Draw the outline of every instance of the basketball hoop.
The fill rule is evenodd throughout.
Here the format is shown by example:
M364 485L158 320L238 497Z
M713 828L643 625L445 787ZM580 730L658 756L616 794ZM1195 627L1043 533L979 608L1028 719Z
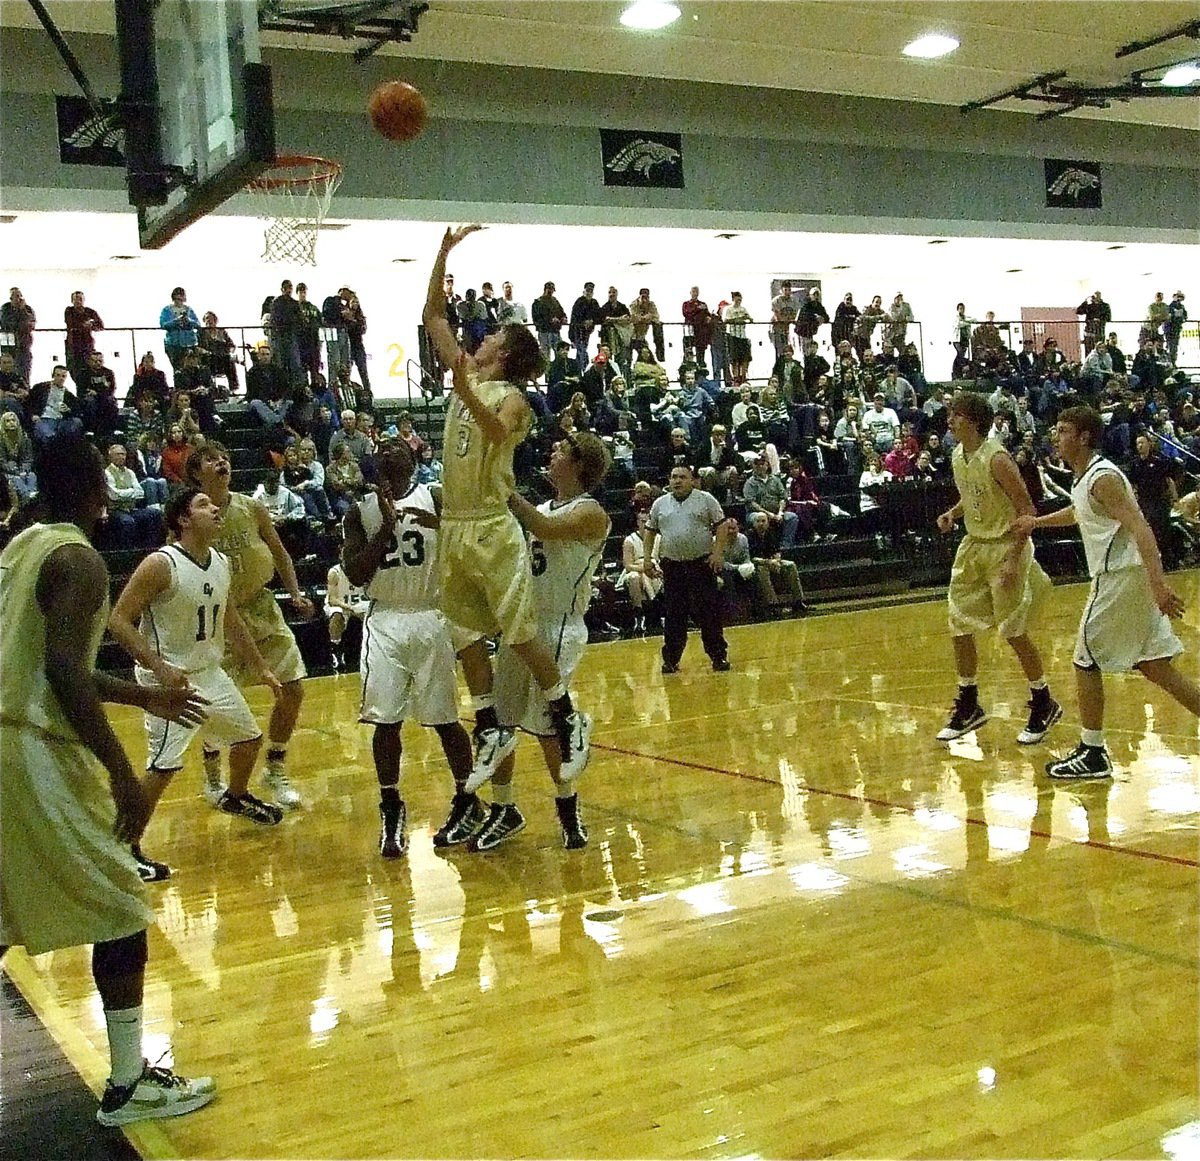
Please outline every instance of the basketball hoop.
M268 171L248 184L246 188L254 201L257 215L267 220L262 258L267 262L315 265L318 230L326 215L333 195L343 177L343 166L338 162L314 156L288 155L279 157Z

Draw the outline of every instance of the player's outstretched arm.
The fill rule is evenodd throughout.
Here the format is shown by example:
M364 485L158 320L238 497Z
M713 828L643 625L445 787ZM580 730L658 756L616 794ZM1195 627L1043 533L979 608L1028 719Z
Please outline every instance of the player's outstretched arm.
M1019 516L1010 526L1010 530L1020 535L1030 535L1035 528L1060 527L1068 527L1077 523L1077 517L1073 505L1041 516L1025 515Z
M459 227L455 229L447 228L432 268L423 315L423 322L427 332L443 365L452 366L460 353L460 348L446 318L443 291L446 261L450 251L469 235L484 229L481 225L473 224Z
M293 562L281 540L265 505L257 502L254 506L257 528L262 539L267 545L279 576L288 592L294 608L305 618L311 618L315 611L313 604L301 591Z
M484 438L492 443L502 443L518 430L528 430L533 413L521 392L513 392L505 396L498 407L494 410L486 405L472 389L469 376L473 363L465 353L459 351L453 363L453 391L459 396Z
M523 527L540 541L593 541L607 537L610 524L609 518L600 505L594 501L574 506L568 512L547 514L542 512L517 492L510 494L509 507Z
M152 602L169 589L171 580L171 565L161 554L153 553L140 563L125 586L110 614L109 629L114 639L137 663L154 674L162 685L178 688L186 687L188 682L186 673L161 658L138 628L138 624Z
M384 519L378 532L372 537L367 536L358 505L353 505L347 512L343 520L344 538L342 554L342 564L347 577L354 586L364 586L369 584L383 563L389 549L394 530L386 515L388 508L381 503Z

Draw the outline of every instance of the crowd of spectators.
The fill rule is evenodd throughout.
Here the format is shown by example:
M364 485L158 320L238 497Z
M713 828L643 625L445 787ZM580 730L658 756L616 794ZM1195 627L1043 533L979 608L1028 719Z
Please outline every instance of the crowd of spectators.
M880 486L904 481L947 479L952 445L945 424L946 387L929 381L909 332L914 313L902 294L858 308L848 293L829 315L819 292L781 284L768 320L753 320L736 291L711 310L695 286L681 306L683 359L673 376L665 365L664 320L645 287L626 306L613 286L601 302L588 282L568 312L550 282L528 311L505 281L499 297L488 282L459 296L446 276L446 318L469 351L506 323L532 326L547 357L545 378L527 393L536 418L534 447L586 429L608 441L614 458L609 487L629 489L635 511L679 463L695 467L702 486L745 518L730 551L749 550L764 603L794 598L786 554L798 545L835 535L838 513L821 495L831 476L858 484L858 528L875 531ZM159 317L169 370L145 353L123 398L95 340L104 320L76 291L65 309L65 358L46 383L27 383L36 317L16 287L0 315L0 413L7 512L36 494L36 448L64 424L88 430L109 459L111 540L117 547L143 547L162 539L161 506L195 447L220 433L219 405L242 389L238 371L246 354L244 400L263 431L264 471L256 487L291 546L302 554L312 530L332 526L374 479L373 455L381 439L404 438L414 449L422 481L436 482L441 466L406 414L382 432L376 426L363 341L367 321L355 292L345 286L316 306L303 283L284 282L263 304L264 341L241 352L211 310L200 319L177 286ZM1173 364L1186 315L1182 291L1151 303L1136 352L1122 351L1101 293L1081 303L1085 358L1069 362L1053 337L1012 350L991 311L978 323L960 303L953 325L953 379L987 395L996 416L992 433L1012 450L1037 504L1059 503L1068 479L1050 439L1058 411L1080 400L1097 406L1108 421L1105 452L1129 469L1155 528L1165 528L1185 486L1188 455L1200 455L1200 419L1191 385ZM750 378L753 350L746 327L769 322L771 366L766 377ZM636 605L649 587L626 562L625 576ZM541 462L532 447L518 465Z

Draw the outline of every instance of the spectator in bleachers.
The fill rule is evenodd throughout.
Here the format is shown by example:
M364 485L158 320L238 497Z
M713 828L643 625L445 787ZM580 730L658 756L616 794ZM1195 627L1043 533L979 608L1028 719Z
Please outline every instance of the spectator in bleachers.
M478 299L474 288L468 288L462 300L457 303L455 307L462 335L462 345L468 354L474 354L487 335L488 316L486 307Z
M298 312L298 318L296 332L296 349L300 365L310 384L315 387L316 376L320 374L321 362L320 352L321 348L320 333L322 321L321 311L308 298L307 284L301 282L296 285L296 301Z
M203 315L203 327L199 334L199 345L207 362L208 367L214 377L224 377L231 393L237 391L239 384L235 357L236 345L225 329L218 325L218 316L211 310Z
M905 301L902 293L897 291L887 315L888 321L884 331L884 353L889 359L900 356L906 345L907 326L915 320L910 304Z
M735 447L745 462L752 465L760 454L766 454L771 465L772 472L778 471L778 449L769 440L767 430L761 419L761 414L757 405L752 404L747 408L746 419L735 429L734 436Z
M746 325L755 321L743 304L743 294L739 291L734 291L731 296L732 300L723 310L722 316L725 327L725 341L728 365L732 383L736 388L747 379L752 355L751 341L746 334Z
M342 286L337 294L328 296L323 300L321 310L322 322L327 334L332 336L326 339L326 362L329 381L336 381L339 368L350 366L350 352L347 328L347 322L350 316L348 301L350 293L348 288Z
M1041 385L1038 398L1037 418L1046 425L1053 425L1057 420L1059 412L1065 405L1064 401L1071 392L1071 388L1065 377L1062 363L1051 367Z
M1079 383L1081 390L1088 391L1097 394L1113 373L1112 359L1107 349L1107 345L1102 338L1095 345L1087 356L1080 370Z
M270 330L273 361L285 372L289 387L304 374L299 351L299 332L301 327L302 317L298 301L293 295L293 283L286 279L281 282L280 292L270 303Z
M831 369L829 362L819 353L818 344L813 340L807 340L803 348L804 358L803 383L806 392L811 398L821 377L827 375Z
M627 421L625 430L630 431L636 428L637 418L632 409L632 403L628 396L626 380L621 376L615 376L594 410L594 425L597 432L604 436L613 436L620 427L620 420L623 415Z
M790 345L789 334L792 325L796 319L801 305L799 299L794 296L791 281L783 281L779 295L772 299L772 324L771 333L777 362Z
M324 487L324 473L317 479L310 466L302 461L298 444L294 444L284 449L282 476L284 485L300 499L309 519L319 520L327 524L335 522Z
M793 347L789 343L784 345L772 368L770 377L777 380L782 396L789 405L793 405L804 400L806 393L804 365L796 359Z
M322 403L315 408L313 421L307 434L316 446L318 456L324 463L328 458L329 444L333 433L337 428L337 412Z
M1165 340L1168 358L1173 366L1178 364L1178 348L1184 325L1188 318L1188 314L1184 304L1185 296L1183 291L1177 291L1173 294L1171 303L1167 306L1167 317L1163 325L1163 335Z
M339 410L336 398L323 373L317 371L312 380L312 402L313 406L312 419L309 425L310 429L318 419L318 412L321 407L326 408L331 416Z
M684 301L681 308L684 325L683 350L698 364L706 364L707 351L712 339L713 323L713 316L706 302L700 298L699 287L693 286L690 290L688 299Z
M273 363L269 346L259 343L252 351L252 363L247 373L246 400L248 407L265 427L283 425L290 403L290 385L285 372Z
M576 299L571 311L568 329L568 337L574 346L577 370L578 374L583 375L589 364L589 346L592 334L600 320L600 305L594 297L595 284L589 280L584 285L582 294Z
M750 558L755 567L755 578L759 605L764 611L776 614L786 609L794 613L806 611L806 607L796 563L783 557L779 544L777 527L772 527L763 512L749 515L745 537Z
M635 474L634 461L635 442L629 425L637 423L629 418L629 413L621 413L618 419L618 428L609 438L612 461L608 477L611 486L620 487L627 486L633 482Z
M755 404L755 393L753 387L748 383L744 383L739 386L737 400L733 405L729 416L730 422L735 429L745 421L748 408Z
M713 424L708 439L703 442L696 458L700 487L720 499L727 498L730 493L737 493L744 462L729 442L727 430L723 424Z
M1055 339L1050 336L1044 340L1042 351L1038 354L1039 366L1039 372L1044 379L1054 367L1064 367L1066 360Z
M5 349L14 357L14 365L18 378L28 386L32 371L32 348L34 333L36 329L36 314L17 286L10 289L10 299L0 306L0 331L12 336L12 346Z
M914 471L920 450L909 423L901 424L901 433L883 458L883 466L895 480L904 480L910 478Z
M332 509L339 518L343 517L351 505L361 499L366 494L366 485L362 470L353 456L349 445L343 442L334 449L331 442L331 451L325 474L326 489L330 496Z
M808 472L803 460L797 457L790 460L787 467L787 509L797 517L795 541L821 540L832 517L832 507L819 496L815 482ZM783 529L780 525L781 547L789 547L782 543Z
M830 413L827 409L820 409L817 414L817 427L813 440L811 458L816 474L820 476L845 474L847 470L846 456L842 442L837 439Z
M567 316L560 302L555 296L556 287L553 282L545 282L542 296L534 300L531 306L531 316L543 356L549 362L561 345L561 329L567 322ZM569 342L566 349L570 350Z
M849 347L853 336L856 322L861 313L858 307L854 304L852 293L847 292L836 308L831 327L831 342L836 349L840 349L843 342Z
M644 566L644 539L648 510L637 512L636 529L625 538L622 545L622 571L617 580L617 587L624 587L628 593L634 612L633 631L645 632L647 628L647 618L661 593L663 583L660 576L652 577L646 574ZM659 556L657 541L654 546L653 558L657 563Z
M989 358L1001 349L1003 345L1002 337L995 321L995 315L993 311L987 311L985 315L985 321L977 326L972 333L971 344L973 360L977 363L989 363Z
M818 287L812 287L800 306L794 326L796 334L802 346L807 349L808 343L815 338L820 326L830 324L829 315L821 300L821 293Z
M126 408L137 408L139 398L149 396L160 411L165 411L170 401L171 390L164 372L157 367L155 357L152 352L146 351L142 356L135 371L133 381L126 396L125 403Z
M667 444L658 453L657 474L659 479L666 480L675 466L693 467L696 458L694 450L689 444L686 431L677 427L669 431Z
M870 302L862 311L856 323L853 341L855 351L861 363L871 350L875 329L888 317L881 304L881 296L875 295Z
M572 390L582 390L590 406L596 405L619 372L611 359L609 350L605 344L601 343L595 357Z
M507 280L502 283L502 298L498 301L496 315L498 327L502 327L514 323L524 326L530 322L527 309L523 303L514 299L514 291L513 284Z
M351 290L348 294L346 314L346 329L350 358L358 372L359 377L357 406L372 406L373 399L368 367L368 361L363 340L367 327L367 320L360 301L356 293Z
M431 445L427 444L423 447L416 469L416 483L441 486L443 472L443 464L435 455Z
M848 400L842 415L834 425L834 437L842 449L847 461L847 470L855 474L862 468L859 451L864 435L868 434L863 427L860 416L860 403L856 400Z
M755 582L756 570L750 551L748 539L737 519L731 516L726 522L727 535L722 555L722 570L720 578L721 586L756 596L760 593Z
M88 360L95 347L94 332L104 329L104 324L97 311L85 305L83 291L76 291L71 294L70 301L64 312L64 324L66 329L65 346L65 361L72 378L78 389L83 390L82 378L86 376Z
M777 386L768 383L761 391L758 403L761 420L766 427L768 441L779 447L788 445L791 420L788 408L780 398Z
M88 358L83 377L83 393L80 401L84 425L94 436L98 446L106 446L112 434L120 428L119 409L116 400L116 383L114 373L105 366L103 353L94 349Z
M156 396L148 392L144 392L136 396L136 405L132 411L125 414L122 421L127 446L135 446L142 435L149 433L155 435L161 442L165 435L167 425L165 417L160 409Z
M658 360L661 362L665 356L663 327L657 306L650 297L649 288L640 288L637 296L630 305L630 313L632 321L632 336L634 345L646 343L648 334L652 335Z
M948 477L951 472L950 456L943 443L941 434L936 431L930 431L925 438L923 452L928 456L930 465L937 477L944 478Z
M886 404L885 396L881 390L873 393L871 405L864 414L862 420L862 430L870 436L875 450L882 454L890 451L900 432L900 422L896 411Z
M168 426L167 439L162 449L161 460L161 468L163 476L171 486L183 486L185 482L184 471L187 460L191 453L192 448L181 424L175 423Z
M29 386L18 374L14 357L10 351L4 351L0 356L0 413L11 412L16 414L20 423L27 426L28 416L26 408L29 395Z
M923 368L921 358L915 343L909 342L897 360L898 374L913 385L918 400L925 398L928 393L928 384L923 374Z
M0 468L19 504L27 503L37 492L37 477L33 470L33 446L29 436L22 426L17 414L11 410L0 413Z
M198 345L199 320L191 307L187 305L185 288L176 286L171 293L171 302L160 311L159 325L165 332L164 347L173 368L178 371L185 351Z
M193 347L184 352L175 376L175 392L177 397L182 391L187 393L201 431L208 437L214 437L219 424L216 413L212 374L203 364L199 347Z
M571 355L571 344L563 340L557 340L554 347L552 360L547 367L546 376L547 397L551 409L555 410L555 402L559 395L565 393L564 400L572 393L574 387L562 387L569 380L578 382L579 370L577 362Z
M1151 392L1161 389L1164 385L1167 377L1157 359L1153 339L1145 336L1140 342L1139 350L1132 363L1131 374L1136 380L1136 384L1141 390Z
M168 428L176 424L182 427L185 437L189 439L198 433L202 433L198 417L191 405L190 394L186 391L177 391L165 416L165 423Z
M873 493L878 487L892 480L891 474L884 468L882 460L878 452L872 449L865 453L865 464L859 480L860 498L859 508L866 531L877 532L881 529L880 519L881 511L878 500Z
M308 549L308 522L303 501L281 482L281 472L273 468L267 470L262 481L255 488L252 499L266 506L272 522L289 553L294 559L306 556Z
M149 431L141 435L132 449L129 462L142 487L147 506L157 505L164 506L170 494L170 485L162 472L162 442L160 436Z
M799 528L799 515L790 508L788 490L783 481L772 469L771 459L764 451L757 456L753 463L752 473L743 486L743 497L748 515L758 512L765 514L770 524L777 527L780 534L780 547L786 551L794 546Z
M630 308L620 301L617 287L609 286L607 300L600 307L601 340L609 349L611 359L624 375L629 375L631 357L631 344L633 336L633 321Z
M151 549L163 544L163 519L161 510L147 505L145 494L136 474L127 465L127 450L122 443L113 443L108 449L108 464L105 470L107 495L108 521L118 547L129 549L136 548Z

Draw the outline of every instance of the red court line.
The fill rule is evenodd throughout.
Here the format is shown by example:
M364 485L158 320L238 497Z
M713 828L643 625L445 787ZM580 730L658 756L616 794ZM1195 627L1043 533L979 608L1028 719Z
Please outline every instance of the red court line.
M593 742L593 749L600 750L722 775L781 788L783 783L769 777L677 758L662 756L609 745L603 745ZM1090 839L1076 844L1123 855L1200 869L1200 861L1183 857L1096 841ZM862 804L868 804L915 813L915 807L869 796L831 790L810 786L799 787L802 793L825 796ZM988 827L986 820L968 816L961 820L967 825ZM1053 834L1030 828L1030 836L1050 840L1054 838Z

